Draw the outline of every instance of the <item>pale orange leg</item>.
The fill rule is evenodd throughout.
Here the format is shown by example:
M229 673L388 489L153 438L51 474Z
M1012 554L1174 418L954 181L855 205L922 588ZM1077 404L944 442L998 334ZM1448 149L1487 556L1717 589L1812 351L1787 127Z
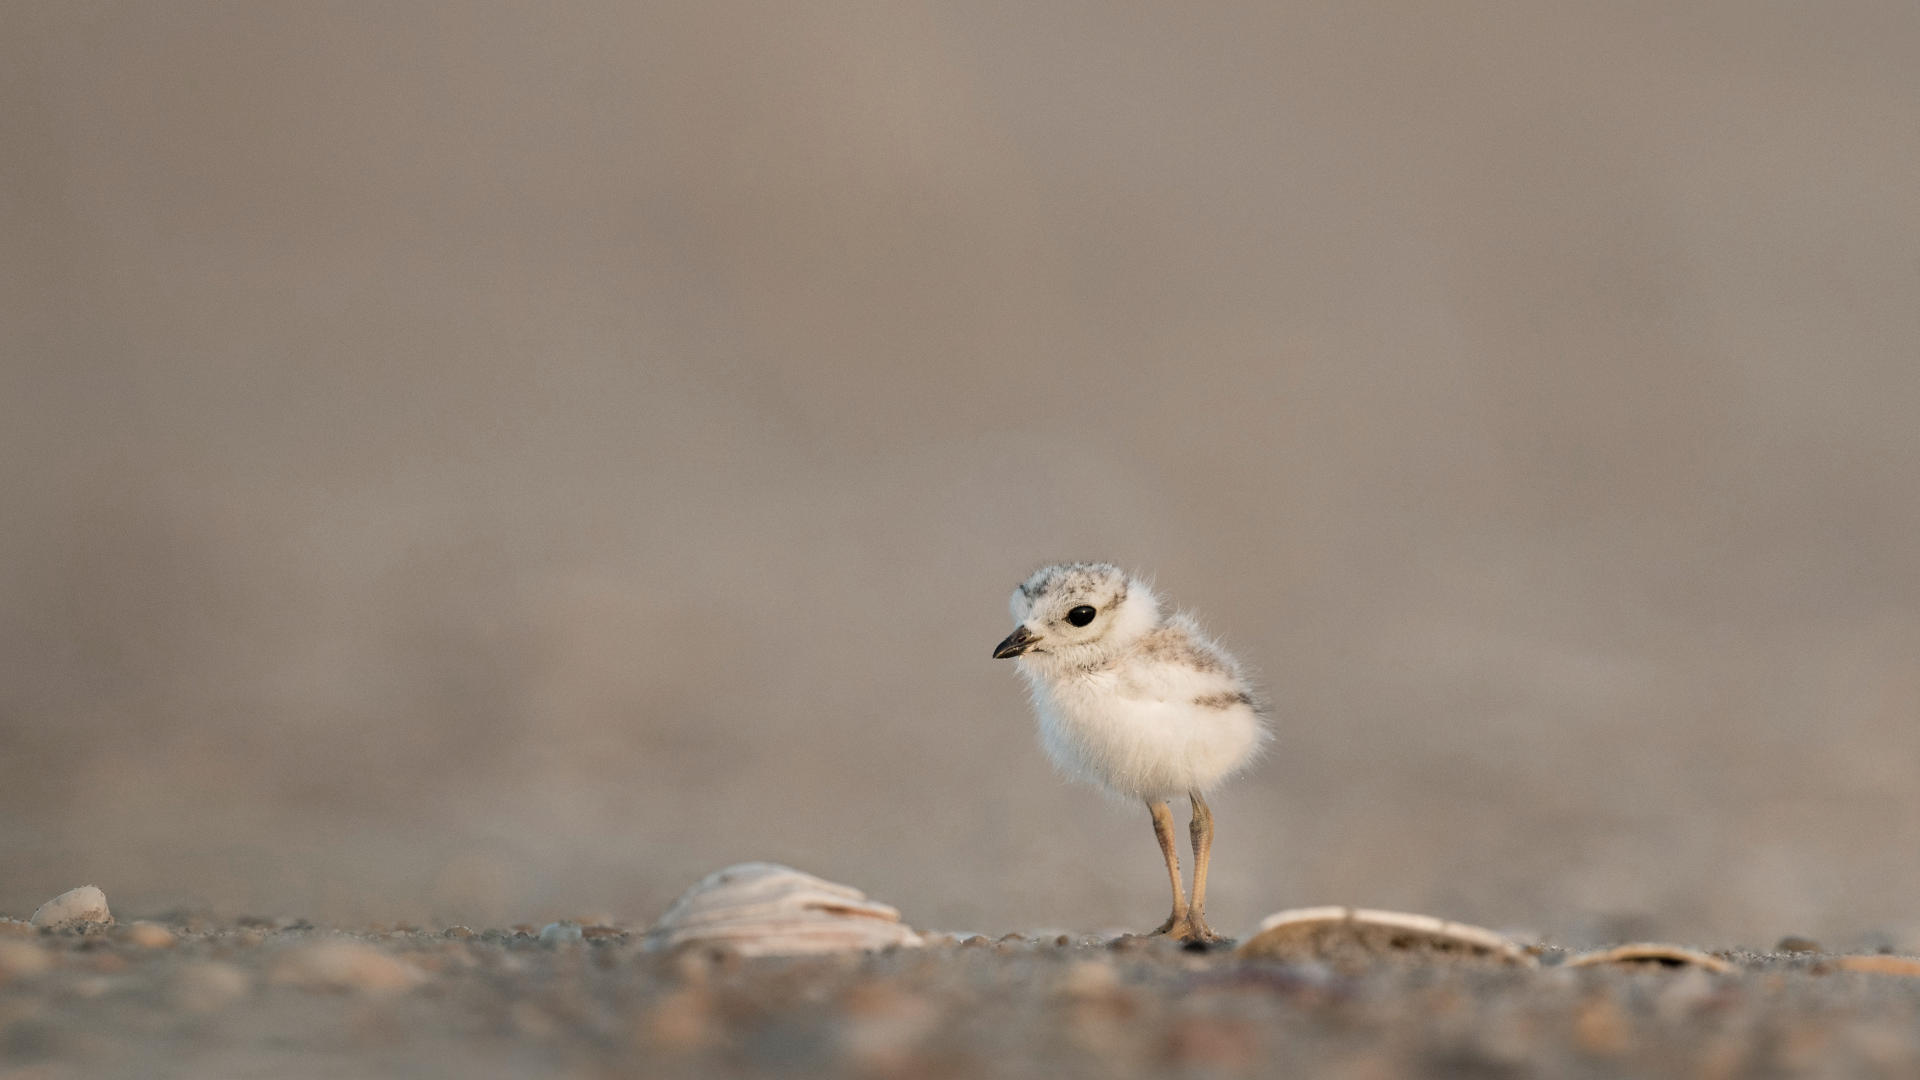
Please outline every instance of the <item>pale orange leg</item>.
M1209 943L1222 940L1207 924L1204 913L1208 871L1213 834L1213 818L1210 809L1200 793L1196 790L1189 793L1192 810L1190 834L1195 863L1193 898L1188 914L1188 931L1181 939L1190 942Z
M1185 935L1189 911L1178 860L1172 813L1166 801L1148 801L1147 805L1151 814L1155 833L1167 866L1173 898L1172 912L1168 918L1153 934L1158 935L1174 934Z

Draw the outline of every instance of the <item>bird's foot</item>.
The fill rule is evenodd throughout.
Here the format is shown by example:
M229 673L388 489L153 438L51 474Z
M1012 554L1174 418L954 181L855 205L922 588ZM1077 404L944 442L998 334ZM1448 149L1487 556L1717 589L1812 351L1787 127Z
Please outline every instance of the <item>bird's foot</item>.
M1197 912L1175 912L1157 929L1147 936L1168 936L1187 945L1203 948L1220 943L1225 940L1207 924L1203 915Z
M1202 949L1223 943L1226 939L1214 931L1207 923L1202 913L1194 910L1189 915L1185 934L1179 935L1179 939L1189 947Z

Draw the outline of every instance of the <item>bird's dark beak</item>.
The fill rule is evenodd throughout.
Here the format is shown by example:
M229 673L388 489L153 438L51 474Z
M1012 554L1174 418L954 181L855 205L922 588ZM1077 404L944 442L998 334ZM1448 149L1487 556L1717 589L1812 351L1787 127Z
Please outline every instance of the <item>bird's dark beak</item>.
M996 646L992 654L994 659L1000 659L1017 657L1027 652L1038 639L1025 625L1019 627Z

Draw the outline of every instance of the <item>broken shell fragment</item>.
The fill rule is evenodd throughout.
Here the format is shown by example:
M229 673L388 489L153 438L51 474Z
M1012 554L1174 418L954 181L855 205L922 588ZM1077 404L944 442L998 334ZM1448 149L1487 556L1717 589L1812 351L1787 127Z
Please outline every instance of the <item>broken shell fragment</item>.
M1441 956L1480 959L1522 966L1537 966L1537 960L1516 943L1492 931L1423 915L1337 906L1286 910L1265 918L1253 935L1236 950L1243 957L1295 960L1367 960L1396 956Z
M1868 955L1845 955L1834 958L1833 965L1843 971L1855 973L1920 977L1920 958L1895 955L1872 954Z
M1603 965L1644 965L1674 968L1696 967L1717 975L1734 971L1734 965L1725 960L1697 950L1675 945L1659 943L1635 943L1581 953L1567 960L1560 966L1570 968Z
M646 949L658 952L691 943L722 946L745 956L780 955L883 949L892 946L921 946L921 936L901 922L896 908L867 899L862 892L778 864L746 862L712 873L678 898L646 934Z

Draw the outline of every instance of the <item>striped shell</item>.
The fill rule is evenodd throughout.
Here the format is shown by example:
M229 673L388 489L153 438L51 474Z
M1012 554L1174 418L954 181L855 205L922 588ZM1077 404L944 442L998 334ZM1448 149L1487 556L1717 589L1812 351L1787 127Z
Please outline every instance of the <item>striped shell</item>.
M1567 959L1561 966L1571 968L1606 965L1638 965L1668 967L1697 967L1716 974L1734 971L1734 965L1723 959L1701 951L1681 946L1658 943L1634 943L1586 952Z
M870 950L923 944L919 934L904 924L895 908L867 899L862 892L775 863L740 863L711 874L682 894L647 932L645 946L651 952L692 944L720 946L744 956L783 955Z
M1335 906L1288 910L1269 916L1238 950L1242 956L1277 959L1323 959L1360 960L1396 956L1427 956L1435 954L1487 960L1523 966L1537 966L1537 961L1519 945L1492 931L1423 915Z

